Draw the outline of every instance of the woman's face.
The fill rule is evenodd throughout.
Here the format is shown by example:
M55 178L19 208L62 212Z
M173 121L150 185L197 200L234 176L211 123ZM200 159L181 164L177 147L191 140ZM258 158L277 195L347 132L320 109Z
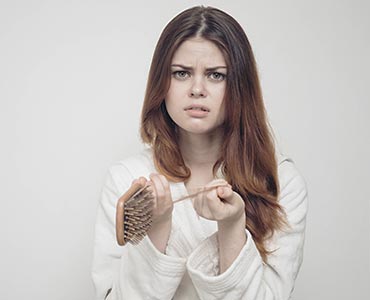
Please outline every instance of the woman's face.
M221 128L224 120L224 106L223 102L226 84L226 76L227 72L225 60L221 52L215 44L202 38L192 38L182 43L175 53L171 63L171 83L165 99L166 108L173 121L178 125L180 132L184 131L194 134L208 134L213 133Z

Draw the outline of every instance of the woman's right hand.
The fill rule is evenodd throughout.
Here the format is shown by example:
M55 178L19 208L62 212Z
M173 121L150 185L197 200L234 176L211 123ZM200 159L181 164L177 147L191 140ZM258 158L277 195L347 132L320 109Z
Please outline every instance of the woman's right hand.
M151 190L154 196L154 205L152 213L153 226L167 222L171 221L172 219L173 203L169 184L165 176L158 174L150 174L150 181L147 181L148 189Z
M149 190L153 193L154 199L154 204L152 214L152 225L148 232L148 236L156 248L163 253L165 253L166 248L170 233L172 224L172 218L173 204L169 184L167 180L163 175L157 174L150 174L150 180L146 180L143 176L138 179L143 185L147 185Z

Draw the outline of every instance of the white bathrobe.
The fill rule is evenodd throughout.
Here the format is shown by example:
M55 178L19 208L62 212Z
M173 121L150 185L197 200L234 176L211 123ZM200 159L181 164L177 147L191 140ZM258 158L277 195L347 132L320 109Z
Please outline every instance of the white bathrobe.
M119 246L116 241L115 228L115 217L117 200L129 187L134 179L144 175L147 179L150 173L156 172L153 163L151 151L148 149L137 155L129 157L112 165L109 169L103 189L96 220L94 254L92 269L92 276L95 287L97 300L103 300L110 289L107 299L111 300L172 299L205 299L284 300L289 299L294 287L294 283L302 261L307 207L307 191L305 181L297 169L292 159L277 153L280 190L279 202L287 213L290 229L284 232L276 232L267 245L269 250L276 250L268 258L267 265L263 262L250 233L246 230L247 242L231 266L219 276L219 263L217 239L217 222L199 217L193 209L191 200L174 204L172 229L165 255L158 251L147 236L139 245L134 246L130 244ZM170 187L173 200L187 194L184 183L171 183Z

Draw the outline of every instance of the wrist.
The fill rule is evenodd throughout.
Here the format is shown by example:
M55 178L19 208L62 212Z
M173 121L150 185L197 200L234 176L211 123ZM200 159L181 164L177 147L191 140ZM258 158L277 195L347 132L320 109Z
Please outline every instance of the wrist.
M171 215L160 218L153 220L151 228L155 227L160 228L167 227L172 224L172 213Z
M219 230L225 231L239 228L245 230L246 218L244 211L242 213L236 216L223 220L218 221L218 226Z
M149 238L153 244L160 252L165 253L166 251L167 245L169 238L172 226L172 216L171 218L158 220L154 223L152 225L147 234Z
M247 237L245 230L245 213L237 218L230 220L226 221L218 222L218 237L217 235L219 245L220 265L220 275L227 270L235 260L246 243Z

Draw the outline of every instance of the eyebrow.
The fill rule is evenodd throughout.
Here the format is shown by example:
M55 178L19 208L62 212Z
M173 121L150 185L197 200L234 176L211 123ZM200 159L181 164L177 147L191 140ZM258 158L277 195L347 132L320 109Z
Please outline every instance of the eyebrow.
M186 66L179 64L172 64L171 67L180 67L185 70L193 70L193 68L191 67ZM216 66L214 67L206 68L206 71L212 71L222 68L227 69L227 67L225 66Z

